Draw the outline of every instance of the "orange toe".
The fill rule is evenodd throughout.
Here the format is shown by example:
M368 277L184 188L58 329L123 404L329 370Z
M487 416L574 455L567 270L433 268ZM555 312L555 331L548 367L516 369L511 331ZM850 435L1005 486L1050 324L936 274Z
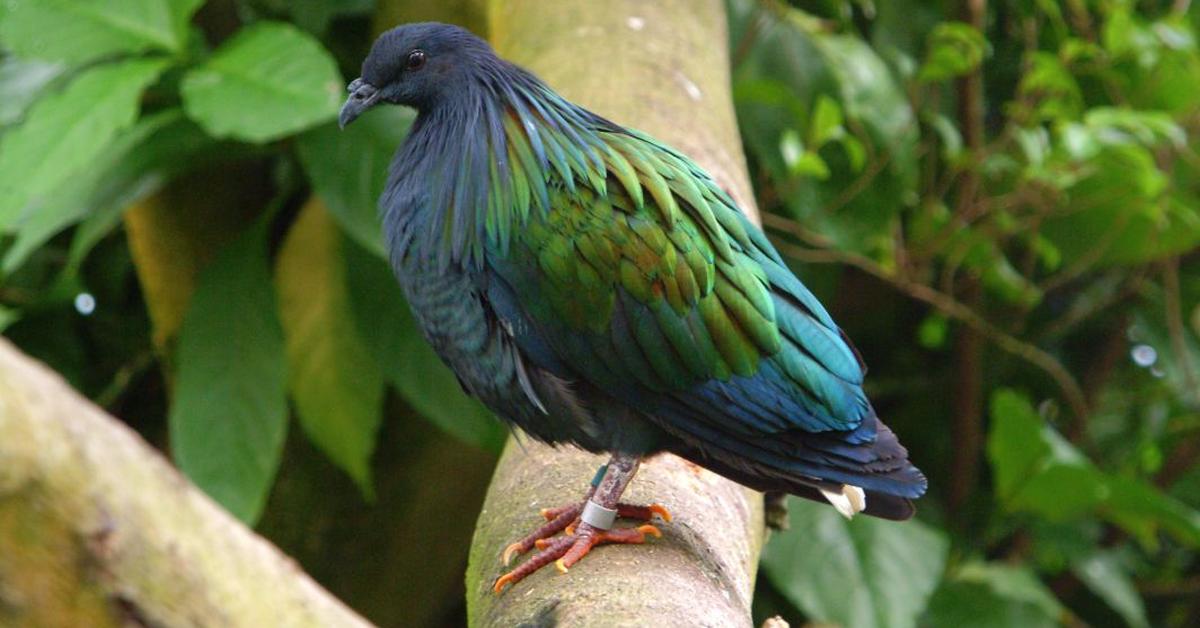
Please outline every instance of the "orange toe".
M656 503L649 505L649 510L653 513L658 514L665 522L669 522L672 520L672 516L666 507L661 504Z
M502 557L503 564L507 566L517 554L523 553L521 543L513 543L508 545L504 551Z
M505 586L515 579L513 573L509 572L499 577L494 584L493 589L494 594L498 595L501 593Z
M636 529L643 534L648 534L653 536L657 538L661 538L662 534L660 530L655 526L650 524L645 524L636 528Z

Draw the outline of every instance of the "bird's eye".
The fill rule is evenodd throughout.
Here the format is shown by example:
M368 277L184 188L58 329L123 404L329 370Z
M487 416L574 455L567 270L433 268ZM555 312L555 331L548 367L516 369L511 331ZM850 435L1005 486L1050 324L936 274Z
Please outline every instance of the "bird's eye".
M406 60L406 69L411 71L420 69L426 63L426 54L421 50L417 49L410 52Z

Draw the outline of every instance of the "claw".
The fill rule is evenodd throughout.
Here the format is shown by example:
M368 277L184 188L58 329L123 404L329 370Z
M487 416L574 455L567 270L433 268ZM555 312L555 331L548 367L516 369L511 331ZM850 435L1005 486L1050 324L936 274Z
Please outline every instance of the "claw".
M663 535L658 526L648 523L632 528L616 528L601 531L578 520L584 501L569 506L541 509L539 513L547 522L520 541L507 546L501 556L506 566L517 556L536 548L538 552L523 563L498 578L493 585L493 591L499 595L508 585L513 585L539 569L553 562L557 571L565 574L596 545L609 543L642 544L649 535L660 539ZM656 503L645 506L617 503L619 517L649 522L656 515L665 522L671 522L672 516L666 506ZM555 536L559 532L564 532L564 536Z
M542 540L551 538L566 526L572 523L582 507L578 503L564 507L542 509L541 514L550 520L521 540L507 546L502 554L503 563L507 566L515 556L521 555L536 547L543 548L537 543Z
M509 572L499 577L494 584L493 589L494 594L499 595L507 584L515 580L514 572Z
M517 542L518 543L513 543L507 546L503 553L502 558L503 564L506 566L511 563L513 557L521 553L522 548L521 543Z
M568 512L573 516L577 515L582 510L583 502L572 504L565 506L541 508L538 514L548 521L553 521L559 517L567 515Z

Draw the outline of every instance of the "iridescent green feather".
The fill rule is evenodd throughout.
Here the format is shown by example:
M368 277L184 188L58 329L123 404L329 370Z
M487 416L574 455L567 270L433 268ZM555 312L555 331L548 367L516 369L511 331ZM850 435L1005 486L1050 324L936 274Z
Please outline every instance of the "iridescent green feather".
M618 372L628 372L651 389L677 389L695 381L756 373L760 361L782 347L767 281L761 270L743 251L752 245L743 228L731 231L724 226L737 210L711 180L692 177L694 166L676 153L663 150L643 136L614 131L594 132L596 160L571 150L572 145L561 131L543 130L539 134L548 168L532 167L537 156L528 126L509 118L504 126L509 136L514 176L525 178L540 172L543 180L521 181L514 185L513 204L524 207L523 190L546 190L551 211L531 213L518 209L514 214L528 216L525 224L512 227L512 265L538 269L538 275L514 287L531 311L548 323L579 332L608 336L607 344L598 338L593 349ZM624 335L612 331L618 315L631 332ZM603 174L591 170L599 163L605 167Z

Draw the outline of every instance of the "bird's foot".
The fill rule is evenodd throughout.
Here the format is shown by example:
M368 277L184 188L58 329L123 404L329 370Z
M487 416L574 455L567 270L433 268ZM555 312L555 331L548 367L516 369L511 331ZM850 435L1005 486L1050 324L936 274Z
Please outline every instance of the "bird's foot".
M520 540L507 546L502 555L503 563L507 566L514 557L525 553L538 546L538 542L548 539L565 530L569 536L578 524L585 502L551 508L543 508L539 513L548 521ZM649 522L656 514L663 520L668 522L672 519L669 511L661 504L654 504L643 506L622 503L617 505L617 517L633 519Z
M647 523L634 528L617 528L603 531L583 521L573 524L562 524L567 530L564 535L556 538L541 537L532 543L540 552L513 570L504 574L497 579L492 589L498 595L508 584L514 584L543 567L553 562L559 572L564 573L587 554L594 546L605 543L638 544L644 543L647 535L661 537L661 532L656 526ZM638 514L645 514L644 520L657 513L669 521L670 515L660 504L651 506L635 507ZM561 516L573 514L568 520L573 520L581 510L582 506L571 506L559 510L554 519L539 531L555 523ZM505 558L511 558L511 554L506 549ZM624 514L625 510L621 510L621 516L634 516Z

